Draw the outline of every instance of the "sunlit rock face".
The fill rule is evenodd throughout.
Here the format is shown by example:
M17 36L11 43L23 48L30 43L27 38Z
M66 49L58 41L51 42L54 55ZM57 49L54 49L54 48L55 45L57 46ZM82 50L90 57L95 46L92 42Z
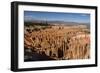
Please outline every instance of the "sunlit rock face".
M31 56L35 53L42 55L44 55L48 57L53 60L64 60L79 59L89 59L90 57L90 34L89 29L88 29L84 26L49 26L51 27L47 27L43 29L34 29L29 27L25 27L24 34L24 42L25 52L25 56L23 57L27 58L29 56L31 58L33 57Z

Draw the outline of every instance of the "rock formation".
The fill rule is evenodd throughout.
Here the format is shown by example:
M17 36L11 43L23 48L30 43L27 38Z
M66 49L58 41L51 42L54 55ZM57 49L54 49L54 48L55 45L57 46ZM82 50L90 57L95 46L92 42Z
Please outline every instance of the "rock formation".
M32 29L31 29L27 27L27 30L25 26L24 37L24 42L25 52L29 52L30 54L34 54L34 52L35 52L42 55L43 54L44 54L49 57L56 60L63 60L78 59L86 59L90 58L90 33L87 32L90 31L86 28L81 28L74 26L76 27L72 26L53 26L50 28L42 29L34 31L36 30ZM26 53L25 56L27 55ZM30 50L32 51L29 51Z

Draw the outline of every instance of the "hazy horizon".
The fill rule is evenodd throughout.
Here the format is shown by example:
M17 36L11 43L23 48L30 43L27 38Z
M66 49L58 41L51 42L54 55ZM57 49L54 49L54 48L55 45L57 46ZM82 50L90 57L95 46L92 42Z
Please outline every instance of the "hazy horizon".
M49 21L56 21L69 22L82 23L90 23L90 14L80 13L70 13L56 12L46 12L32 11L24 11L24 21L32 21L36 20Z

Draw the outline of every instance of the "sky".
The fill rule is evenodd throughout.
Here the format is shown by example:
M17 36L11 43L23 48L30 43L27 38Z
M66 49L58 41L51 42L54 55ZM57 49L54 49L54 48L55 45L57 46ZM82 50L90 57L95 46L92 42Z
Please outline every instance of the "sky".
M90 23L90 14L80 13L69 13L55 12L46 12L32 11L24 11L24 20L27 21L38 20L51 21L58 21L71 22L84 23Z

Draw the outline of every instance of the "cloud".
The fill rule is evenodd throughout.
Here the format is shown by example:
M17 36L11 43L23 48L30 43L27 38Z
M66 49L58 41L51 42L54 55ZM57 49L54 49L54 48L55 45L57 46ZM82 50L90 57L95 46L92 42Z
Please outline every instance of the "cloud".
M81 16L88 16L90 14L81 14Z
M30 15L26 16L24 16L24 20L26 21L30 21L33 20L33 17Z

